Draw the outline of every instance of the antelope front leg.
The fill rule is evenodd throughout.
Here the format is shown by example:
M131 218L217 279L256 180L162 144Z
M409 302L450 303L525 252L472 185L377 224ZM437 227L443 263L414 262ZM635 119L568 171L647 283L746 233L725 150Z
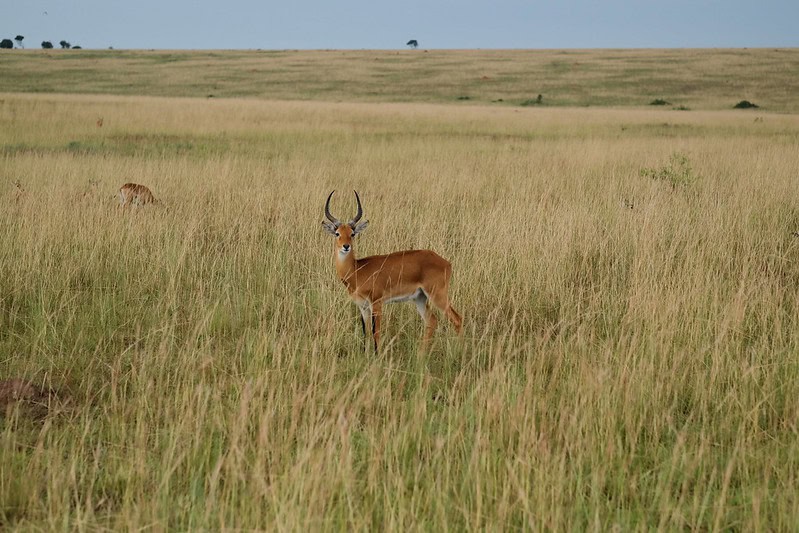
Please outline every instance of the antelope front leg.
M372 333L374 344L375 349L375 353L377 353L379 344L380 328L381 321L382 315L382 301L378 301L372 304L371 314L372 318Z
M367 302L366 304L358 306L360 313L360 320L362 328L362 332L366 337L366 323L369 322L371 326L371 311L370 307Z

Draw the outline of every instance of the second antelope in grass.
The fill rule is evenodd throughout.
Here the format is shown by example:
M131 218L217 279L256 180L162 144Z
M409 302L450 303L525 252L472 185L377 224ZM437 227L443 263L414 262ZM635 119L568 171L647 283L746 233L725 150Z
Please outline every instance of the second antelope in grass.
M358 194L355 192L357 204L357 215L344 224L331 214L328 206L334 190L328 197L325 207L326 220L322 224L325 230L336 237L334 261L338 276L345 285L350 296L361 312L362 329L366 334L366 323L370 323L375 351L378 347L383 303L413 301L426 326L424 341L425 346L435 331L438 320L430 304L443 311L460 334L462 330L462 318L451 305L448 295L452 267L449 262L431 250L411 250L356 259L352 239L366 229L368 221L360 222L363 212Z
M150 203L158 203L158 201L147 186L131 183L125 183L119 190L120 206L125 207L131 205L144 205Z

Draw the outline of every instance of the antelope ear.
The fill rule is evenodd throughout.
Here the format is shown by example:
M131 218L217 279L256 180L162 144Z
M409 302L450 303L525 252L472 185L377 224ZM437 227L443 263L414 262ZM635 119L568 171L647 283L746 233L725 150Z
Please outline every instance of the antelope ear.
M326 231L332 235L335 235L336 231L336 227L337 226L332 223L327 221L322 221L322 225L325 230Z
M353 231L352 234L353 236L357 235L366 229L369 223L368 220L366 220L356 224L358 225L351 226Z

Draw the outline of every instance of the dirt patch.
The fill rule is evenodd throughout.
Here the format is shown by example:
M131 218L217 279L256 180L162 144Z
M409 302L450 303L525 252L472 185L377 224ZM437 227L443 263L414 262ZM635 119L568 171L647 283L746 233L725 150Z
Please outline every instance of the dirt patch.
M68 398L63 392L57 391L49 387L38 385L29 380L21 378L13 378L0 381L0 416L4 415L17 405L29 416L37 418L46 416L55 405L62 405Z

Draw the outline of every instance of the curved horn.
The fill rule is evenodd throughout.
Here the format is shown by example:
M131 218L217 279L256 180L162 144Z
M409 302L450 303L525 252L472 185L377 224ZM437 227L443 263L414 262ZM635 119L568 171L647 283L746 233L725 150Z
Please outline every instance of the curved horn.
M325 215L328 220L332 223L337 226L340 224L340 221L332 215L329 209L329 204L332 197L335 191L335 190L330 193L327 199L325 206Z
M350 225L353 225L357 223L361 218L363 214L363 212L359 196L357 192L358 191L354 191L356 198L358 211L354 218L350 221Z

